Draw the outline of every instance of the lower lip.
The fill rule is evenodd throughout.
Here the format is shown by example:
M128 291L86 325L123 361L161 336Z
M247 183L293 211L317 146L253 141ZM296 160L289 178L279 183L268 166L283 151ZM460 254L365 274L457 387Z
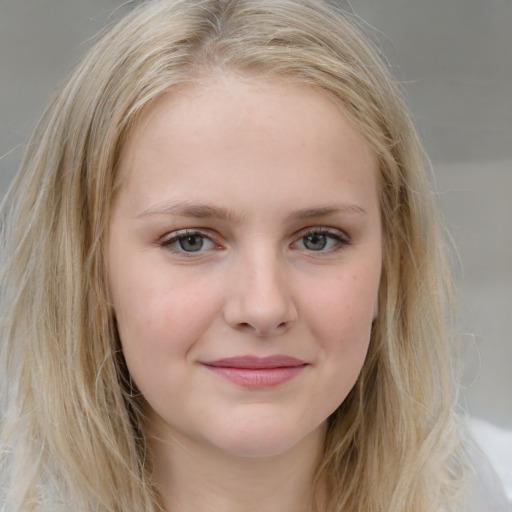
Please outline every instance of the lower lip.
M266 388L278 386L292 379L300 373L304 369L306 365L289 367L267 368L259 368L255 369L226 367L221 367L205 365L207 369L219 376L236 384L250 388Z

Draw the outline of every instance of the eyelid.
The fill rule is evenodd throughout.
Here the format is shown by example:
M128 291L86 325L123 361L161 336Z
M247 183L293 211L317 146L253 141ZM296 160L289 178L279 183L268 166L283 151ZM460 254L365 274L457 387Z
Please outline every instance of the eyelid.
M343 231L337 228L331 228L323 226L319 226L317 227L309 227L299 231L295 237L295 240L292 244L292 246L298 244L306 237L312 235L323 235L335 240L336 240L335 247L325 250L314 251L305 249L308 252L315 253L319 255L334 252L352 244L350 237Z
M296 238L302 238L309 235L314 234L320 234L330 236L338 239L346 243L351 243L351 240L348 234L344 231L338 228L334 228L323 226L312 226L304 229L298 232Z
M162 247L177 253L189 256L194 255L198 255L214 248L220 248L220 245L213 240L211 235L200 229L184 229L168 233L159 239L158 244ZM176 248L172 245L182 239L193 236L200 237L209 240L214 247L209 249L197 251L185 251Z

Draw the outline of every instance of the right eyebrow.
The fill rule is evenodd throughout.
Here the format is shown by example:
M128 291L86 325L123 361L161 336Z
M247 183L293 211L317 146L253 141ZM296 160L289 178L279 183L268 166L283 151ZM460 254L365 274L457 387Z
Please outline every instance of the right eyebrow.
M244 217L241 213L221 207L205 204L198 204L185 202L179 203L165 203L157 204L145 210L136 216L136 218L143 218L152 215L174 215L183 217L202 218L202 219L211 218L236 222L240 221Z

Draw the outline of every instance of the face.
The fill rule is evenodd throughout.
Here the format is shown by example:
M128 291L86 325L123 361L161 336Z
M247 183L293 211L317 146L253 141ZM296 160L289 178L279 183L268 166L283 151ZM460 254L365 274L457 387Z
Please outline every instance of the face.
M312 88L280 82L250 81L226 77L216 79L184 94L163 96L148 110L123 149L120 168L124 180L114 204L109 236L109 281L124 355L132 379L148 403L150 428L162 438L179 439L181 443L196 443L239 456L265 456L283 453L324 427L326 419L343 401L355 383L367 353L372 321L376 315L381 266L381 228L377 184L377 163L368 145L328 96Z

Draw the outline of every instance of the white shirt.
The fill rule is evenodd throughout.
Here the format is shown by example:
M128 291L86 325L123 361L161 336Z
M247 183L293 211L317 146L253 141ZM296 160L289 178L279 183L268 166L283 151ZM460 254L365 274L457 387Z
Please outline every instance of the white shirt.
M466 450L473 467L473 474L469 484L464 508L464 512L512 512L512 432L508 432L481 420L472 418L467 421L466 427L462 433Z

